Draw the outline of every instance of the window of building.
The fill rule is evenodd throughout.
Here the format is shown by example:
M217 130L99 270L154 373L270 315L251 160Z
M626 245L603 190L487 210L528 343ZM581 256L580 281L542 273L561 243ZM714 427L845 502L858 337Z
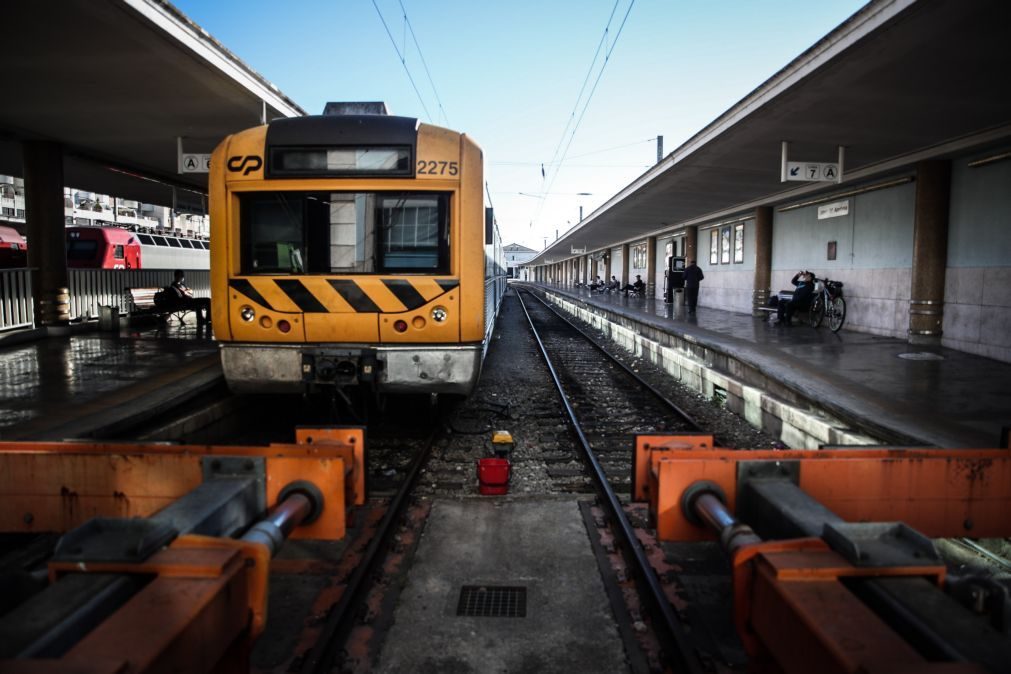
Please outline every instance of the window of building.
M647 248L646 244L641 244L631 247L631 266L635 269L645 269L647 266Z
M715 265L719 263L719 229L712 229L710 232L711 241L710 242L710 264Z
M733 263L743 263L744 259L744 223L739 223L734 226L733 255Z

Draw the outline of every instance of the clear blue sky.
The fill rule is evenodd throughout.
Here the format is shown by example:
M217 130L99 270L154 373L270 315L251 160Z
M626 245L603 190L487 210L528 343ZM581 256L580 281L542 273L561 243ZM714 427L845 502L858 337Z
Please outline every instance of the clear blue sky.
M656 160L655 136L664 135L664 154L672 151L859 9L865 3L851 0L706 1L652 0L513 0L504 3L475 0L246 0L175 0L176 6L310 113L320 114L326 101L386 100L392 112L466 132L485 149L486 176L504 239L538 249L577 222L581 205L586 216L646 170ZM584 107L576 102L613 10L605 48L611 55L575 135L563 132ZM380 11L422 96L415 92L380 17ZM599 55L585 91L591 88L603 61ZM421 50L417 49L403 17L405 12ZM571 138L564 164L556 164ZM427 64L435 90L430 83L421 59Z

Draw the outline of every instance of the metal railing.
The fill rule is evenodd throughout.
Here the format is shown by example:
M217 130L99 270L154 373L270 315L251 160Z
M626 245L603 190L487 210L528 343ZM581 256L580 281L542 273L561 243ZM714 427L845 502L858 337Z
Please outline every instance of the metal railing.
M31 289L31 270L26 267L16 269L0 269L0 331L34 326L33 303Z
M122 314L129 309L124 302L126 288L166 287L173 282L173 270L129 270L69 269L68 280L71 321L86 320L99 317L99 306L117 306ZM0 331L34 326L33 300L30 268L0 269ZM210 297L210 275L208 270L186 270L186 283L197 297Z

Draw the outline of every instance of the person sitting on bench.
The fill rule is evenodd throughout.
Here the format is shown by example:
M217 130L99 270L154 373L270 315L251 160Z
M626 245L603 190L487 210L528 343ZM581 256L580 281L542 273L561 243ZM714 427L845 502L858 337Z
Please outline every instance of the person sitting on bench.
M635 283L627 284L622 290L627 293L632 292L630 293L641 295L645 292L646 284L642 281L641 276L637 274Z
M814 275L808 271L799 271L790 282L797 287L790 301L780 301L778 305L779 319L784 322L786 326L790 326L794 312L807 309L813 299L814 287Z
M183 270L175 270L173 283L162 290L155 297L155 304L158 309L164 311L192 311L196 313L198 326L210 322L210 298L194 298L192 290L185 285L185 276Z

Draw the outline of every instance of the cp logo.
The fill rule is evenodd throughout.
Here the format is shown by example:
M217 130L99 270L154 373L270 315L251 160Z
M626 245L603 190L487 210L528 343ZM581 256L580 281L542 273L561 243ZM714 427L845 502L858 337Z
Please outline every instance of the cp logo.
M227 163L228 170L231 172L240 172L244 175L248 175L250 172L258 170L262 167L262 158L258 156L250 155L245 157L239 156L230 157Z

